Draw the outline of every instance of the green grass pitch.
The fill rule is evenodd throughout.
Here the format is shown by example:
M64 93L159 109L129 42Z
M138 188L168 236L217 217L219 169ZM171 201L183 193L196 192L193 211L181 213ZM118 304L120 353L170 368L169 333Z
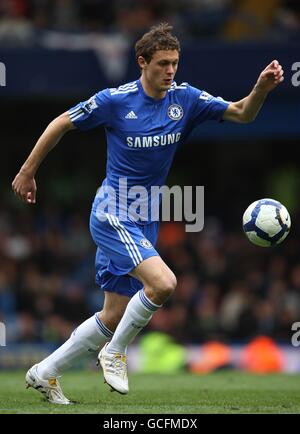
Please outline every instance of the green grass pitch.
M101 373L92 371L76 371L66 373L61 379L61 383L66 396L78 402L71 406L65 406L53 405L46 402L41 394L31 388L26 391L24 383L25 372L4 371L0 373L0 414L7 413L65 413L140 414L144 413L153 414L249 413L300 413L300 375L290 374L254 375L234 371L218 372L207 375L193 375L185 373L170 375L152 375L130 374L130 392L126 397L114 392L110 392L108 387L104 385Z

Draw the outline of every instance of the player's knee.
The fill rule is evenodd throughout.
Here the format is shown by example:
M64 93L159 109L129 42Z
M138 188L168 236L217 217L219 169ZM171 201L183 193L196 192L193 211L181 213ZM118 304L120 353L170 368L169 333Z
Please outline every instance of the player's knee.
M170 297L173 293L176 287L177 283L176 277L175 277L174 273L170 271L169 273L163 273L152 287L153 292L163 300L163 301Z

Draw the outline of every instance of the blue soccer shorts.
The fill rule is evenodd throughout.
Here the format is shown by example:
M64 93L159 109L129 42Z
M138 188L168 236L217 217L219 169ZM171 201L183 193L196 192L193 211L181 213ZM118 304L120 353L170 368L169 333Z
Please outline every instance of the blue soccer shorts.
M154 247L157 240L159 226L159 222L153 222L145 225L132 221L128 218L124 221L116 216L111 214L105 213L98 214L96 206L93 206L90 218L90 229L92 237L97 246L95 262L96 274L96 283L105 291L113 292L131 297L143 287L143 283L127 274L131 271L145 259L155 256L160 256Z

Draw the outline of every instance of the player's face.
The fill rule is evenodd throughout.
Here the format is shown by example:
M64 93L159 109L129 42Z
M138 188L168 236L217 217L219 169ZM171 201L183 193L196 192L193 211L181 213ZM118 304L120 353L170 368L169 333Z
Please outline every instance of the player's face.
M148 86L158 95L163 95L167 90L171 88L172 82L176 73L178 65L179 59L179 54L177 50L159 50L154 53L152 58L149 63L145 62L145 61L140 64L142 68L142 75Z

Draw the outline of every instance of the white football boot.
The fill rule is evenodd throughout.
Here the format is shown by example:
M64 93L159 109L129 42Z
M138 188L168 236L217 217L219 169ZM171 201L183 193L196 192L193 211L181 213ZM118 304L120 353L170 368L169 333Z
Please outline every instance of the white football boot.
M98 356L98 360L103 370L104 378L105 382L111 387L112 391L116 391L122 394L127 394L129 390L128 383L126 355L118 353L109 353L106 351L106 347L108 344L107 342L100 352Z
M26 388L32 387L44 395L48 402L55 404L59 404L66 405L72 404L72 402L64 396L59 382L57 378L53 378L46 380L40 378L37 373L37 364L29 369L25 377L26 381Z

